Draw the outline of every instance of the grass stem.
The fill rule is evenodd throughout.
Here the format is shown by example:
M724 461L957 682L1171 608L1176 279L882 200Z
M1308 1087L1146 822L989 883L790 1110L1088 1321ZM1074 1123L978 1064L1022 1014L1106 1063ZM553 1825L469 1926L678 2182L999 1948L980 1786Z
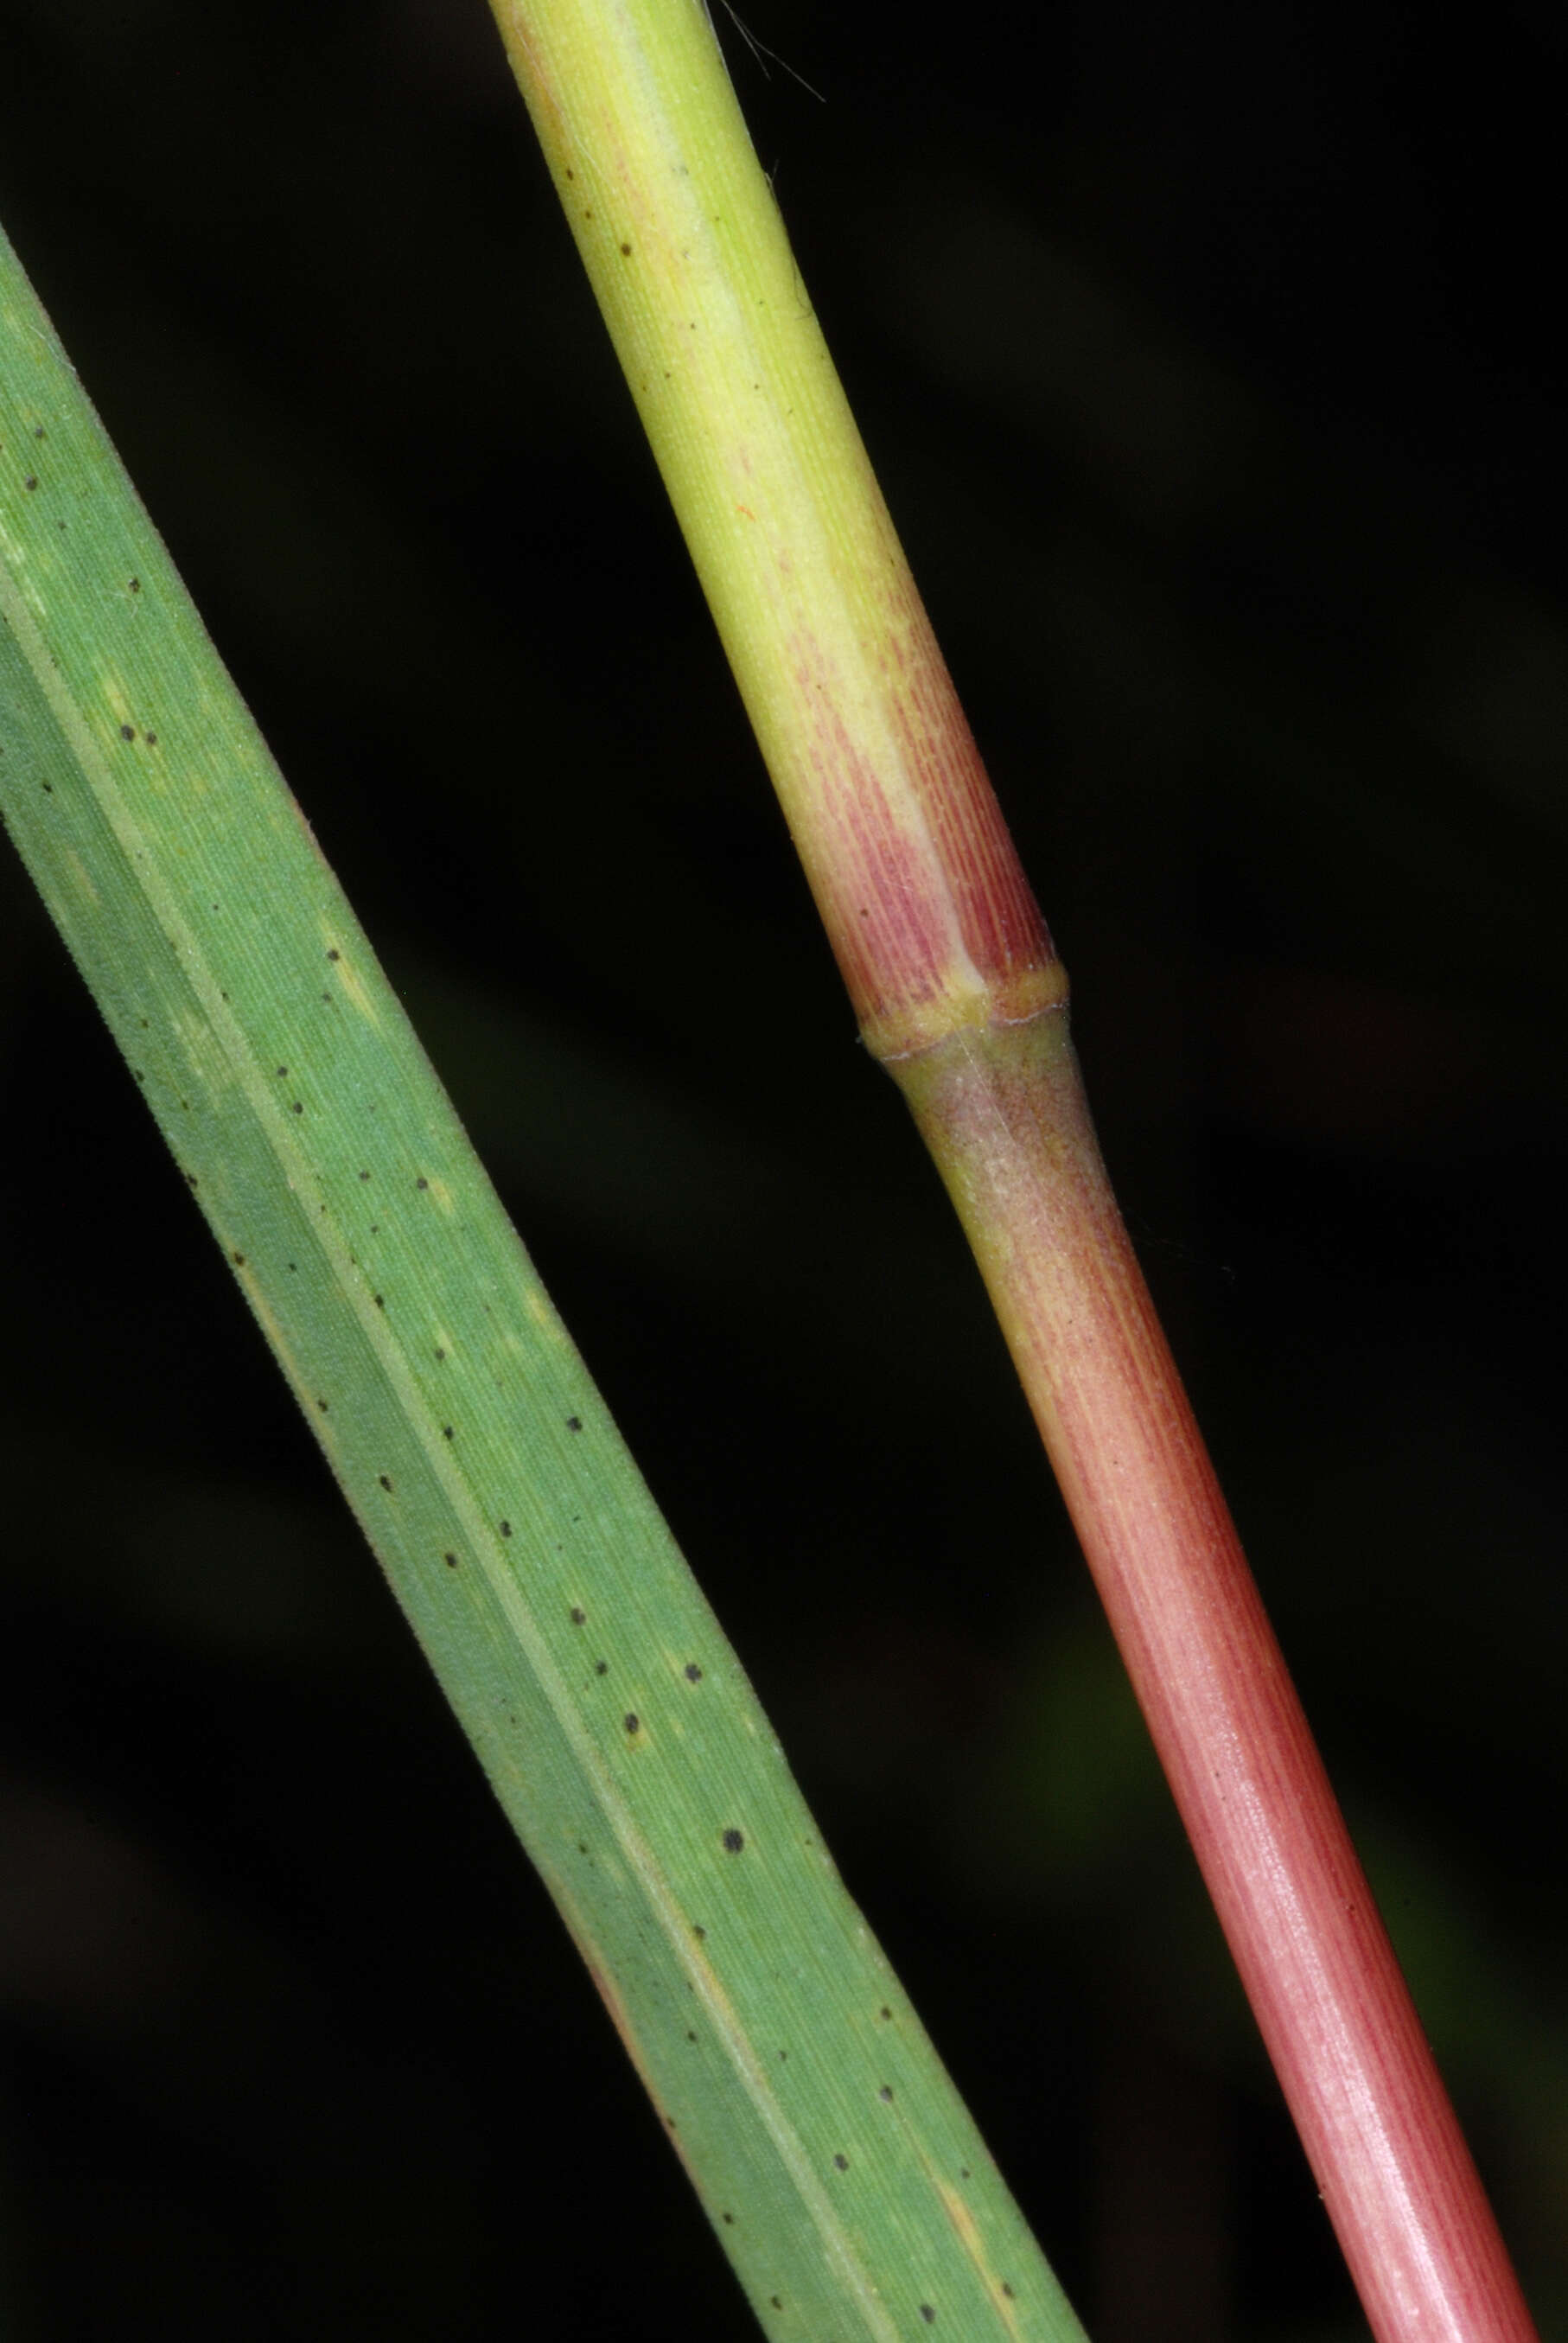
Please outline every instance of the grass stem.
M1103 1171L1067 1034L1067 982L1012 849L833 369L699 0L495 0L497 15L567 213L703 583L869 1049L900 1081L970 1237L1251 2002L1372 2325L1382 2343L1523 2343L1533 2330L1509 2261L1350 1843L1132 1255Z

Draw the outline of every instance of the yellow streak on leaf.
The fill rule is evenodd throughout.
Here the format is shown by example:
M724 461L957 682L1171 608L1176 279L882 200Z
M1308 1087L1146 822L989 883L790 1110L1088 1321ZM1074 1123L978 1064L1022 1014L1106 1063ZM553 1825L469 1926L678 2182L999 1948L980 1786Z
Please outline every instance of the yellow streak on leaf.
M97 909L100 898L94 882L75 850L68 850L67 860L73 880L80 896L91 908Z
M372 1027L379 1030L380 1019L374 1002L363 981L349 961L342 956L340 949L329 936L327 941L333 973L346 996L357 1013Z
M940 2176L932 2173L933 2183L949 2218L971 2262L980 2273L1010 2333L1019 2333L1016 2301L1003 2293L1001 2282L990 2265L981 2236L969 2207L956 2189Z

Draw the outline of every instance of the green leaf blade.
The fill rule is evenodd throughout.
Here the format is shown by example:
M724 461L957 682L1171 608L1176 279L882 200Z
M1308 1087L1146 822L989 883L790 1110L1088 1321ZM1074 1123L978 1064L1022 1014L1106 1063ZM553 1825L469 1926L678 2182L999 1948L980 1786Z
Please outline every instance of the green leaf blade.
M742 1670L668 1533L334 879L232 685L4 241L0 248L0 801L8 825L516 1830L547 1882L768 2330L799 2337L1077 2337L1079 2328L869 1929L843 1888ZM108 1169L101 1242L120 1242Z

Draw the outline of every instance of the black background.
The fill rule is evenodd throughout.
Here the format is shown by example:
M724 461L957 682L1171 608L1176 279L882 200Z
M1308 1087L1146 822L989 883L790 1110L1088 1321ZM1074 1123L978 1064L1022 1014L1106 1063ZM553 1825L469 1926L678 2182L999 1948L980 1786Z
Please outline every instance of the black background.
M767 71L723 21L731 66L844 376L1007 809L1071 972L1076 1027L1108 1153L1265 1589L1546 2331L1568 2332L1563 1233L1568 758L1567 461L1560 310L1567 34L1546 0L1509 0L1477 21L1391 1L1062 0L955 15L749 0ZM3 0L0 214L760 1692L879 1932L1099 2343L1340 2343L1361 2330L980 1293L892 1087L863 1058L782 829L479 0ZM494 1809L60 949L12 860L0 868L0 2329L21 2343L88 2338L741 2338L753 2330L562 1933Z

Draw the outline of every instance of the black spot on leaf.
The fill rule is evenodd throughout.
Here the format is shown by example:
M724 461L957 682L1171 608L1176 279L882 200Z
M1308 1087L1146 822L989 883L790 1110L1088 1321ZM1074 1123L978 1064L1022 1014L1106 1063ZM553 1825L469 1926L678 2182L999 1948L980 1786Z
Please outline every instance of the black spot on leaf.
M722 1835L722 1844L726 1851L736 1855L743 1850L745 1843L743 1833L738 1828L731 1827L726 1829Z

